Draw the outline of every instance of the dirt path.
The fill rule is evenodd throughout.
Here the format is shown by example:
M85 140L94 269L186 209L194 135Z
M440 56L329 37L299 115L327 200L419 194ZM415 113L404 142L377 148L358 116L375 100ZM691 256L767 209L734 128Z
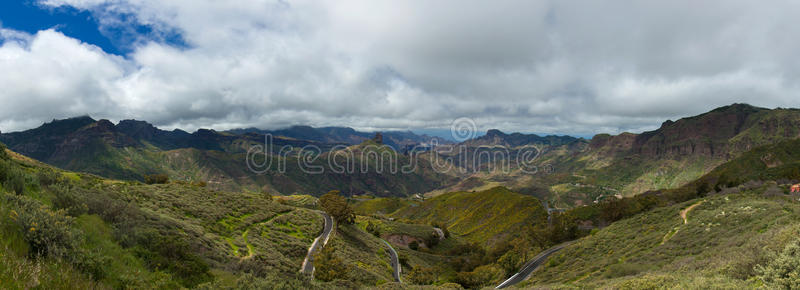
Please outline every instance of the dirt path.
M687 216L689 212L695 208L703 203L705 201L700 201L688 207L680 212L680 216L681 216L684 222L684 224L687 224L688 222Z
M688 224L688 213L698 206L702 204L705 200L702 200L680 211L679 215L683 220L683 225ZM661 245L665 244L668 241L676 234L677 234L681 227L681 225L679 225L665 234L665 235L662 239Z

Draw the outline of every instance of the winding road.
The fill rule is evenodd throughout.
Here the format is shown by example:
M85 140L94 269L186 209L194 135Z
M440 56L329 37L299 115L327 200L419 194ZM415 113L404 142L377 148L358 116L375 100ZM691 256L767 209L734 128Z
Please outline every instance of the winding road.
M313 256L318 250L326 245L330 237L333 227L333 221L331 217L327 214L323 212L317 212L322 215L324 220L324 225L322 233L316 238L310 247L301 268L301 272L312 275L313 276L314 269L313 262Z
M516 284L523 281L532 274L531 273L544 263L549 256L558 251L562 249L573 242L566 242L548 249L542 252L535 257L524 265L520 271L496 287L495 289L500 289L508 287Z
M382 240L390 250L391 262L391 266L392 266L394 270L393 272L393 276L396 282L402 283L400 276L401 274L401 266L399 262L398 254L388 242L384 240Z

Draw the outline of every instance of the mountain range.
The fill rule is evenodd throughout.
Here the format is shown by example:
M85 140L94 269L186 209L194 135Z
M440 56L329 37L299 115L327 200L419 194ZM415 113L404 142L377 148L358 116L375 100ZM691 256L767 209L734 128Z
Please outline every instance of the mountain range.
M599 134L589 140L567 136L506 133L493 129L482 136L459 143L410 132L381 132L382 142L401 165L418 164L417 169L408 176L387 173L366 165L368 160L353 160L354 164L370 168L367 172L334 173L329 171L317 177L303 172L298 164L301 153L297 149L312 145L318 149L316 162L320 164L337 151L377 150L364 144L372 144L375 133L357 131L351 128L295 126L281 130L240 129L221 131L201 129L191 133L180 130L164 131L144 121L124 120L115 125L107 120L95 120L87 116L53 121L31 130L0 134L0 141L16 152L65 169L85 172L111 178L139 180L150 174L165 174L176 180L205 181L217 188L319 195L332 189L339 189L348 194L371 194L381 196L406 196L417 193L434 195L452 190L478 190L500 185L547 200L558 206L567 207L595 202L611 196L631 196L651 190L677 188L698 178L724 163L756 147L800 136L800 109L766 109L743 104L732 104L700 115L665 122L656 130L641 133ZM250 172L246 166L247 150L254 145L263 144L266 134L273 136L271 158L285 158L286 170L282 172L271 170L261 174ZM521 170L516 158L535 147L535 158L525 165L536 167L534 172ZM432 150L410 153L408 149L415 146L425 147L431 144L440 144ZM284 157L277 150L289 144L296 150ZM435 162L444 161L448 168L434 168ZM506 154L493 155L498 145ZM509 170L496 170L505 165Z
M282 288L323 289L382 287L480 288L506 285L539 288L656 288L666 285L681 288L755 288L782 285L784 262L796 260L800 219L800 204L790 188L800 180L800 110L760 108L736 103L696 116L665 122L658 129L642 133L600 134L590 139L488 131L485 135L459 143L431 145L433 138L405 133L366 133L348 129L294 127L283 130L165 131L143 121L124 120L118 123L86 117L57 120L26 131L0 134L0 283L13 288L89 288L97 286L115 288ZM285 166L254 173L247 166L252 146L261 145L269 135L277 148L265 149L255 156ZM347 161L363 171L311 173L307 166L326 166L326 160ZM334 227L326 213L331 198L341 198L338 204L352 211ZM368 156L380 156L414 170L403 172L384 171L391 163ZM420 145L424 150L405 150L381 144L386 140L406 146ZM311 279L297 271L309 268L315 273ZM535 153L529 161L517 159L527 153ZM279 148L287 144L295 148L287 153ZM166 178L157 182L153 174L165 174Z

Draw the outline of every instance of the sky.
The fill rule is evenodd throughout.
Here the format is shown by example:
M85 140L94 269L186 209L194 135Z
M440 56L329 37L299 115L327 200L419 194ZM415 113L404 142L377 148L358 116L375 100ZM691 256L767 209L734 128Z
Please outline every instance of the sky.
M189 131L199 128L227 129L249 127L272 129L298 124L316 126L348 126L363 130L413 130L444 133L457 120L470 119L479 131L495 128L508 132L533 132L590 136L595 133L639 132L654 129L666 120L699 114L720 106L741 102L769 108L800 106L800 2L794 1L682 1L546 1L499 1L268 0L21 0L0 2L0 131L7 132L34 128L49 120L89 114L93 118L146 120L164 129L180 128Z

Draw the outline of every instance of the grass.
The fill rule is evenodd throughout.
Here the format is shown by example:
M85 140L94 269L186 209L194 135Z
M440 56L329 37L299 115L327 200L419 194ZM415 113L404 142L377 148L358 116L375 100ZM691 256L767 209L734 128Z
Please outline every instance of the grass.
M516 193L502 187L497 187L489 190L476 192L456 192L443 194L425 201L415 206L407 206L395 212L392 216L411 223L429 224L433 222L445 223L451 233L461 236L467 240L480 243L484 245L491 245L511 237L521 227L532 224L545 218L547 214L540 201L533 197Z
M786 242L800 233L800 204L783 197L766 197L761 194L766 189L762 188L739 194L710 196L688 213L688 223L684 224L679 212L701 201L693 200L671 206L659 208L615 223L589 236L583 238L551 257L544 268L533 275L527 285L531 287L583 287L639 288L645 285L658 285L669 288L695 288L701 285L716 285L726 287L756 286L754 265L764 263L765 251L781 249Z
M356 223L360 229L365 230L368 223L376 224L380 230L381 236L396 235L406 235L422 239L424 239L431 235L434 231L432 226L423 224L413 224L403 223L386 219L381 219L364 216L357 216Z
M135 288L160 287L174 287L178 285L171 285L170 278L168 274L158 271L153 272L146 268L146 264L129 249L125 249L114 241L113 232L109 225L102 220L99 216L93 215L82 215L76 219L76 227L81 230L86 237L85 248L90 251L95 255L102 258L104 262L105 277L101 280L106 285L116 288L131 287Z
M26 185L24 196L11 198L5 189L0 189L0 227L3 231L0 235L0 279L5 288L20 289L33 287L56 288L169 288L192 287L211 282L218 288L226 288L225 280L236 284L247 273L254 275L249 281L261 285L303 280L297 274L308 247L322 229L322 222L318 214L309 209L287 205L267 200L260 194L217 191L180 182L156 185L109 180L90 175L56 171L55 185L40 184L36 177L39 171L51 170L29 160L0 160L2 168L19 168ZM30 248L34 240L48 243L47 236L21 235L26 231L33 231L46 234L66 232L63 256L39 255ZM51 226L38 218L45 216L60 216L71 213ZM32 204L31 209L7 203L18 199ZM20 217L33 226L21 228L15 220ZM277 275L285 277L281 281L270 278ZM306 286L316 287L314 282Z
M349 270L348 279L363 285L377 285L393 281L389 258L386 247L381 240L363 231L355 225L341 225L329 242L326 247L331 246L336 249L335 255L344 261Z
M352 205L355 212L361 215L389 215L401 208L412 204L412 201L402 198L397 198L393 197L391 198L377 198L362 200L355 200Z

